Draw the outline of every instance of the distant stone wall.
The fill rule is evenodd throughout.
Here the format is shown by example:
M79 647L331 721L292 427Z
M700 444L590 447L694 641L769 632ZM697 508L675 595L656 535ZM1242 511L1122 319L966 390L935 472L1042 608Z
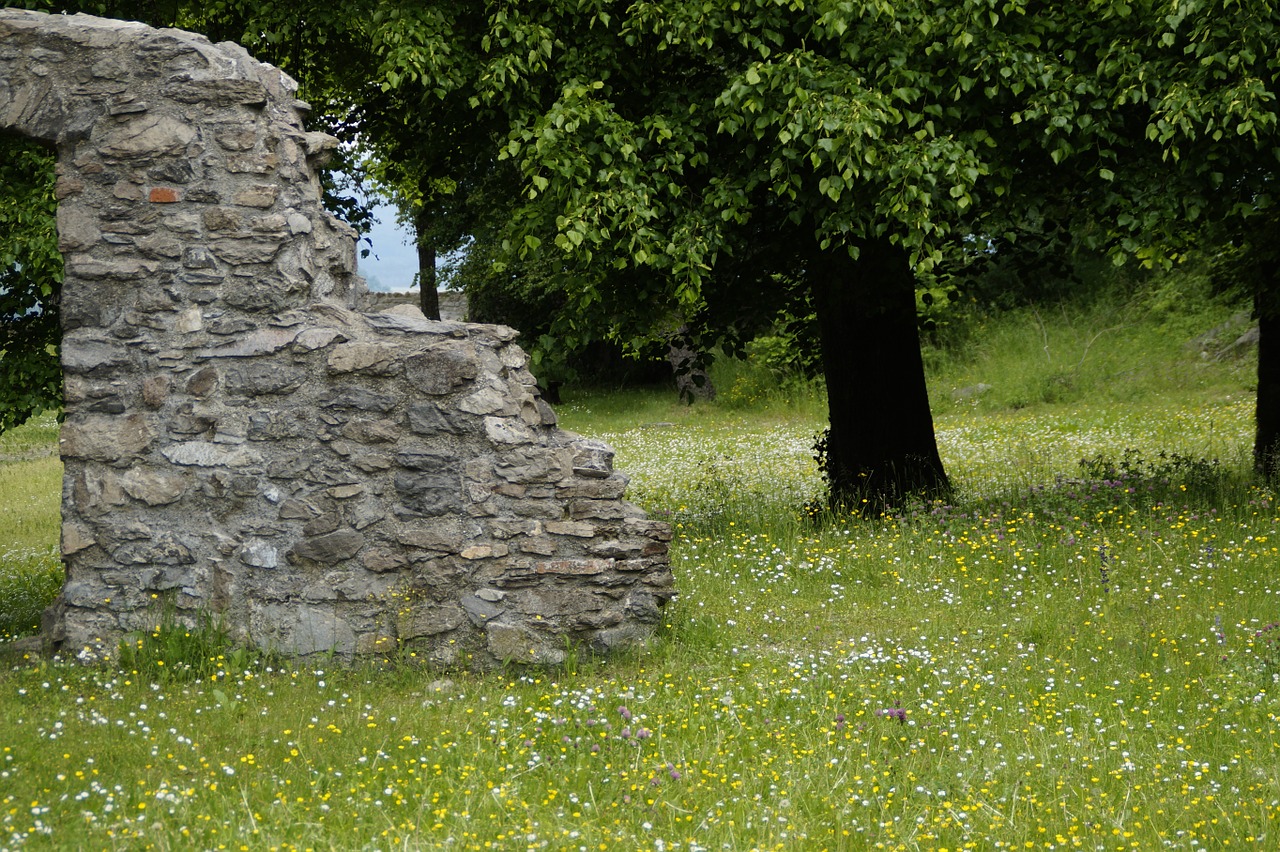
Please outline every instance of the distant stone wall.
M418 291L400 292L378 292L368 291L360 298L359 309L368 312L376 312L403 305L419 306L421 295ZM440 316L441 320L465 322L468 318L468 304L466 294L458 291L443 290L438 293Z
M609 447L557 429L509 328L426 321L409 309L359 314L364 285L355 275L354 234L322 210L315 167L336 140L304 129L294 81L232 44L213 45L199 35L95 18L0 10L0 126L58 146L59 240L65 259L63 361L66 403L62 545L67 583L45 620L45 640L62 652L111 653L121 636L173 617L187 624L213 619L241 641L288 654L380 655L405 648L442 664L482 667L508 661L555 664L574 645L605 651L645 640L674 591L666 557L670 531L621 499L628 479L612 469Z

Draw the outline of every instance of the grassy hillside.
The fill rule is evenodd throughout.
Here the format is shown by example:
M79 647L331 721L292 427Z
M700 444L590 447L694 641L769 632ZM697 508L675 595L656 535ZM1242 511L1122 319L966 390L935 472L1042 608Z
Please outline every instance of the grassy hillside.
M921 503L889 516L862 512L817 523L799 508L820 489L809 447L821 421L821 394L801 380L779 383L760 365L725 365L717 375L725 402L688 408L653 392L569 395L560 411L564 426L611 440L638 502L675 525L672 560L680 592L651 648L606 663L576 658L560 669L474 675L421 671L404 659L339 671L327 661L267 661L161 625L130 643L123 666L88 667L16 658L0 676L0 717L6 720L0 771L0 845L11 848L730 849L1274 848L1280 819L1280 587L1280 513L1273 493L1249 480L1250 359L1216 361L1183 344L1230 316L1230 306L1154 308L1150 301L1018 311L946 331L961 343L929 352L939 443L958 490L952 503ZM22 547L52 547L57 478L18 461L0 466L47 500Z

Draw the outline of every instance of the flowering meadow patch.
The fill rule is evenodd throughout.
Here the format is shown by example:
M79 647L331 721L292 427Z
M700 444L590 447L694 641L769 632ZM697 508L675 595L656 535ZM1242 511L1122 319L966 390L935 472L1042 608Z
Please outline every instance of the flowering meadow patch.
M606 429L644 507L677 526L672 556L680 592L653 647L607 664L581 658L555 670L511 670L484 676L423 671L402 661L353 670L224 657L131 669L9 659L0 684L0 848L773 850L912 849L1199 849L1275 847L1280 829L1280 513L1274 494L1231 473L1247 447L1249 410L1241 401L1214 408L1121 418L1103 411L938 422L944 458L958 486L955 500L813 523L798 510L819 488L809 446L819 424L708 421ZM1130 460L1113 478L1097 479L1079 466L1081 457ZM570 426L600 435L588 405L566 414ZM1164 451L1226 461L1219 465L1165 464Z

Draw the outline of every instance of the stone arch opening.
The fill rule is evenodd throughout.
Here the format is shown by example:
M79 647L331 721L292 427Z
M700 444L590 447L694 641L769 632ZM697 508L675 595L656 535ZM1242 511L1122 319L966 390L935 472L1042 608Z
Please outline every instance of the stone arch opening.
M15 426L49 406L60 395L61 377L57 348L49 344L60 339L61 331L57 309L62 267L52 223L56 209L53 195L55 148L51 145L0 130L0 182L13 200L0 207L0 360L0 429Z
M123 634L152 627L162 611L188 623L211 617L239 641L288 654L332 653L345 658L409 647L437 663L483 667L509 661L555 664L572 644L603 651L645 640L674 589L666 558L670 530L622 500L627 478L612 469L612 449L557 428L509 328L428 321L411 311L365 314L356 309L364 285L355 273L354 233L322 210L316 167L337 140L305 129L294 81L236 47L193 34L89 17L0 10L0 128L57 145L58 238L66 269L61 308L65 420L60 445L64 466L62 550L67 582L45 619L44 641L57 651L110 653Z

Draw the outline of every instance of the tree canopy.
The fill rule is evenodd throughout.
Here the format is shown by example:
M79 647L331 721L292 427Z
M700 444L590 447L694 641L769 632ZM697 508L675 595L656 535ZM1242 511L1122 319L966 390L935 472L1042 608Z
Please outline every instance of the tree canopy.
M79 7L100 14L124 13L234 39L298 77L323 126L360 142L415 223L425 257L472 238L500 280L529 276L558 292L556 321L535 350L608 336L635 349L678 328L729 343L781 308L804 302L818 311L833 426L826 447L834 486L840 497L946 488L934 441L915 333L915 279L978 243L1008 243L1026 223L1066 222L1153 259L1209 221L1226 223L1223 240L1259 245L1275 166L1275 9L1265 0L1146 0L1055 4L1032 0L858 0L736 0L732 2L565 0L466 3L395 0L262 4L241 0L116 5L103 0Z

